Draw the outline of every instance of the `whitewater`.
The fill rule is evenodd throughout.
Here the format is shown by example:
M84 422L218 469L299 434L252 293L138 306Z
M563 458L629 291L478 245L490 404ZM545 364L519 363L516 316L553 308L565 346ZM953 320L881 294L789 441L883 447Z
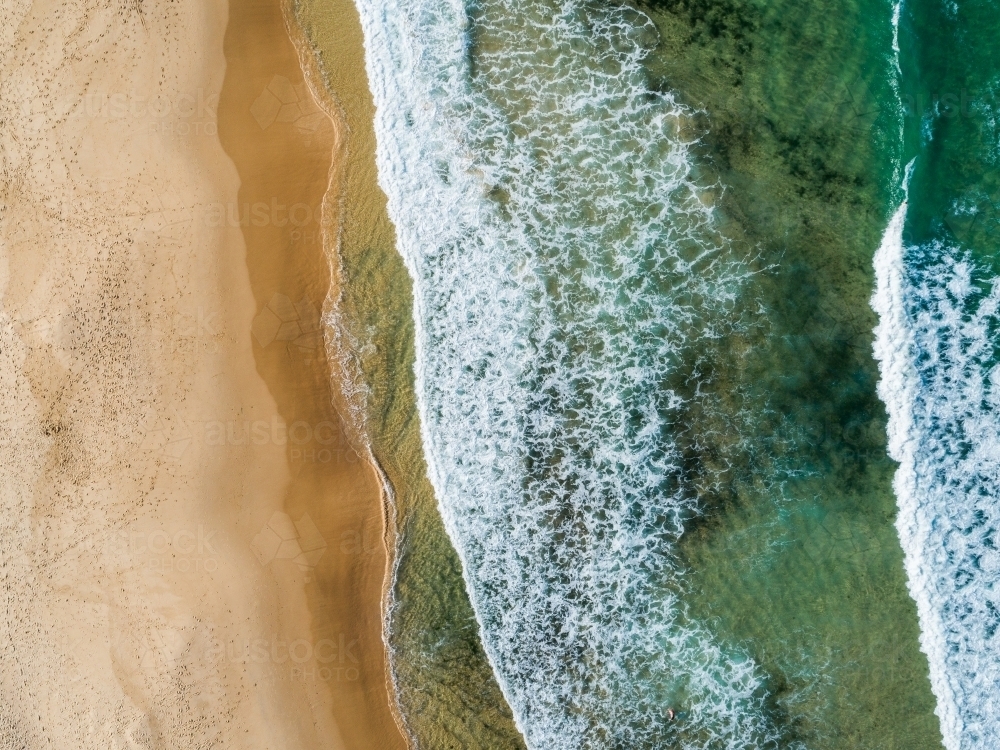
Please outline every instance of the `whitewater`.
M538 1L465 5L447 0L359 1L369 79L376 105L377 164L401 254L413 281L418 405L428 470L450 538L458 551L484 648L527 744L532 748L630 748L680 742L686 747L774 747L783 739L767 718L764 676L748 654L714 640L708 628L687 616L681 603L684 573L673 552L686 520L698 513L697 493L687 484L675 437L684 400L670 384L684 358L725 331L748 269L727 253L712 210L713 185L700 184L692 168L690 113L668 93L650 92L640 64L657 40L651 21L633 9ZM665 708L672 705L683 711L683 722L669 722Z
M967 254L937 243L927 247L904 247L903 230L907 205L905 201L892 219L876 258L877 290L872 303L880 318L874 349L883 376L878 390L889 411L889 453L900 464L894 482L899 508L897 527L904 551L909 587L920 614L922 648L927 655L945 745L951 750L1000 746L1000 659L992 642L1000 624L1000 594L995 585L1000 567L997 528L1000 517L1000 369L997 365L997 333L1000 328L1000 284L996 278L986 278Z
M904 198L887 227L875 259L876 287L871 303L880 320L875 330L874 352L881 374L878 391L888 411L888 453L899 464L893 483L899 511L896 524L904 555L909 591L918 608L921 649L926 653L944 744L949 750L1000 746L1000 658L994 642L1000 623L1000 590L995 586L1000 572L1000 538L1000 372L997 343L1000 330L1000 279L953 236L915 243L906 241L910 183L921 156L908 164L903 181ZM895 67L902 80L899 43L900 1L893 14ZM927 119L921 125L921 147L925 151L935 137ZM957 215L965 212L957 195L951 208Z
M945 746L951 750L1000 746L1000 657L993 642L1000 624L1000 591L996 586L1000 565L997 530L1000 519L1000 370L997 345L1000 328L1000 283L965 250L939 241L913 246L903 242L908 203L904 200L891 220L875 258L876 290L871 303L880 318L873 347L882 372L878 392L888 409L888 451L900 463L893 482L899 509L897 528L904 553L909 590L917 606L921 627L921 647L927 656Z

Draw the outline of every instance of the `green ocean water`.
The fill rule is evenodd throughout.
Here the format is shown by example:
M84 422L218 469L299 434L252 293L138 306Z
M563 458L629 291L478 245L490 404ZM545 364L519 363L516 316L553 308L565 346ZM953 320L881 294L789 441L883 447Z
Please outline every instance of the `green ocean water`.
M872 256L899 195L900 118L892 85L892 6L885 2L668 1L636 5L653 19L661 40L645 63L650 90L670 91L699 113L690 126L700 180L720 186L713 192L721 230L754 272L732 315L748 322L707 346L673 377L677 390L711 395L692 399L679 434L686 476L703 512L689 519L677 553L686 571L682 601L693 619L708 623L720 642L746 651L761 667L767 691L766 710L784 745L818 748L932 748L941 743L914 606L906 591L891 482L895 465L886 457L884 408L874 392L878 374L872 355ZM303 0L298 9L351 126L342 254L345 289L341 312L369 394L365 406L374 449L397 493L401 543L390 632L402 714L422 748L515 748L524 746L484 655L458 560L439 515L422 456L413 381L412 289L375 181L371 99L360 83L359 28L350 5ZM481 51L472 43L467 52L474 64Z
M751 296L767 312L758 339L721 345L715 387L739 431L719 427L727 442L691 451L694 470L726 477L726 488L681 540L690 572L688 606L753 655L768 672L776 721L788 724L788 736L813 747L939 747L941 742L913 603L906 592L901 551L893 523L897 511L890 481L896 465L885 454L885 412L874 391L878 373L870 352L875 316L867 304L873 287L872 256L898 195L899 117L891 84L891 5L882 2L770 3L664 3L649 7L664 39L652 68L656 77L706 113L703 159L727 188L719 207L748 246L757 249L762 270Z
M1000 272L1000 131L996 114L1000 108L1000 52L995 41L1000 30L1000 16L993 2L965 2L958 4L921 0L906 6L902 18L903 33L913 41L902 47L904 75L903 100L908 112L906 138L908 160L916 157L905 231L906 242L916 245L939 241L959 246L980 262L991 276Z
M945 746L953 750L996 746L1000 739L996 636L1000 625L996 533L1000 527L997 448L1000 369L998 302L1000 295L1000 137L997 114L1000 109L1000 15L994 2L975 0L936 2L917 0L903 5L900 17L901 102L906 112L904 136L908 186L896 226L897 239L878 251L879 357L885 376L880 388L890 412L890 453L901 462L897 480L899 524L909 582L921 620L921 643L926 652Z

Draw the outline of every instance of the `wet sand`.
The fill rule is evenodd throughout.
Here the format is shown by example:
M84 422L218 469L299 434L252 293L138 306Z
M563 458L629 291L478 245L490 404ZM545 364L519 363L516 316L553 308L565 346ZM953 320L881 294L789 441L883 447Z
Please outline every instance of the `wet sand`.
M183 2L121 5L41 3L11 7L0 64L0 283L0 503L1 689L0 746L303 748L404 747L389 708L381 634L382 506L376 475L347 445L336 410L317 317L330 284L318 209L327 186L336 130L306 94L277 2Z
M239 214L246 243L250 280L260 312L254 322L256 367L274 395L286 425L307 425L289 433L288 459L293 474L285 498L285 510L293 519L308 514L331 547L310 573L316 580L306 588L314 639L342 639L357 643L358 670L329 681L340 729L350 747L404 747L389 706L381 629L381 596L386 564L380 482L372 468L352 447L334 404L343 406L341 393L331 390L331 372L322 338L310 331L330 296L332 243L338 230L345 140L342 131L323 110L301 71L310 61L300 57L286 33L278 0L254 0L233 4L224 48L229 66L220 101L220 139L240 172ZM267 206L267 221L260 219L260 206Z
M477 625L466 591L460 562L443 525L424 460L414 381L415 345L411 279L396 248L395 229L388 216L386 197L379 185L376 164L375 109L362 52L365 42L358 10L353 0L298 0L296 16L315 52L322 79L346 125L342 219L339 223L339 272L348 280L336 302L353 351L334 353L347 362L340 380L360 383L353 404L393 493L396 556L387 598L391 603L386 638L391 647L395 687L405 730L421 747L502 748L523 748L523 743L481 645Z

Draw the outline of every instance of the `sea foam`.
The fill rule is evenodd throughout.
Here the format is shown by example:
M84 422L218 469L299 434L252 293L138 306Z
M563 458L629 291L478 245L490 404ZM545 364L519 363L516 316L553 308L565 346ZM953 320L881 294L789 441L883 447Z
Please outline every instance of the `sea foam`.
M915 160L907 166L903 181L904 199L890 221L874 259L876 287L871 303L880 320L875 330L874 352L881 374L878 391L888 411L888 453L899 465L893 482L899 510L896 526L904 553L908 587L919 613L921 650L926 654L944 745L950 750L1000 746L1000 662L993 639L1000 624L1000 591L994 590L1000 569L996 532L1000 517L1000 372L997 368L1000 284L966 252L940 241L909 247L904 241L908 187ZM898 1L893 14L895 68L901 79L899 34L902 0Z
M889 454L900 464L893 482L899 508L897 527L904 552L910 592L917 605L921 628L921 649L926 653L945 746L951 750L1000 746L1000 660L995 641L1000 622L1000 590L996 588L1000 566L997 532L1000 516L1000 374L997 345L1000 322L1000 280L988 277L966 253L937 242L920 247L905 247L902 235L908 204L904 201L891 220L875 259L877 286L871 303L881 319L875 331L875 355L882 371L879 392L888 409Z
M649 90L640 64L657 40L651 21L633 9L533 0L466 5L449 0L357 0L365 34L367 71L377 108L378 166L402 256L413 280L418 404L426 459L446 528L460 556L484 646L521 732L531 748L652 747L679 741L686 747L771 747L779 740L766 719L763 677L748 655L717 643L704 625L690 621L680 603L682 573L672 552L687 518L699 511L672 435L684 400L668 384L686 355L713 336L737 298L746 269L727 257L710 208L712 187L694 179L686 127L691 115L669 94ZM684 721L668 722L667 706L685 709Z

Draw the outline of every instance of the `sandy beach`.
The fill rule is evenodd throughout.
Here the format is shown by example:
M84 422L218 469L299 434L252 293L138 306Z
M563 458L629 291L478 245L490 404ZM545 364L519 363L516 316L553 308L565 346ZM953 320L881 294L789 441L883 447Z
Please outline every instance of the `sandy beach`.
M323 195L339 179L330 162L342 147L336 126L308 91L277 0L184 2L178 4L10 3L0 64L2 176L0 354L0 451L3 597L0 746L20 747L403 748L389 705L380 611L385 563L382 504L377 476L346 440L325 355L320 317L331 279L323 238ZM328 210L326 229L335 229L337 216Z

